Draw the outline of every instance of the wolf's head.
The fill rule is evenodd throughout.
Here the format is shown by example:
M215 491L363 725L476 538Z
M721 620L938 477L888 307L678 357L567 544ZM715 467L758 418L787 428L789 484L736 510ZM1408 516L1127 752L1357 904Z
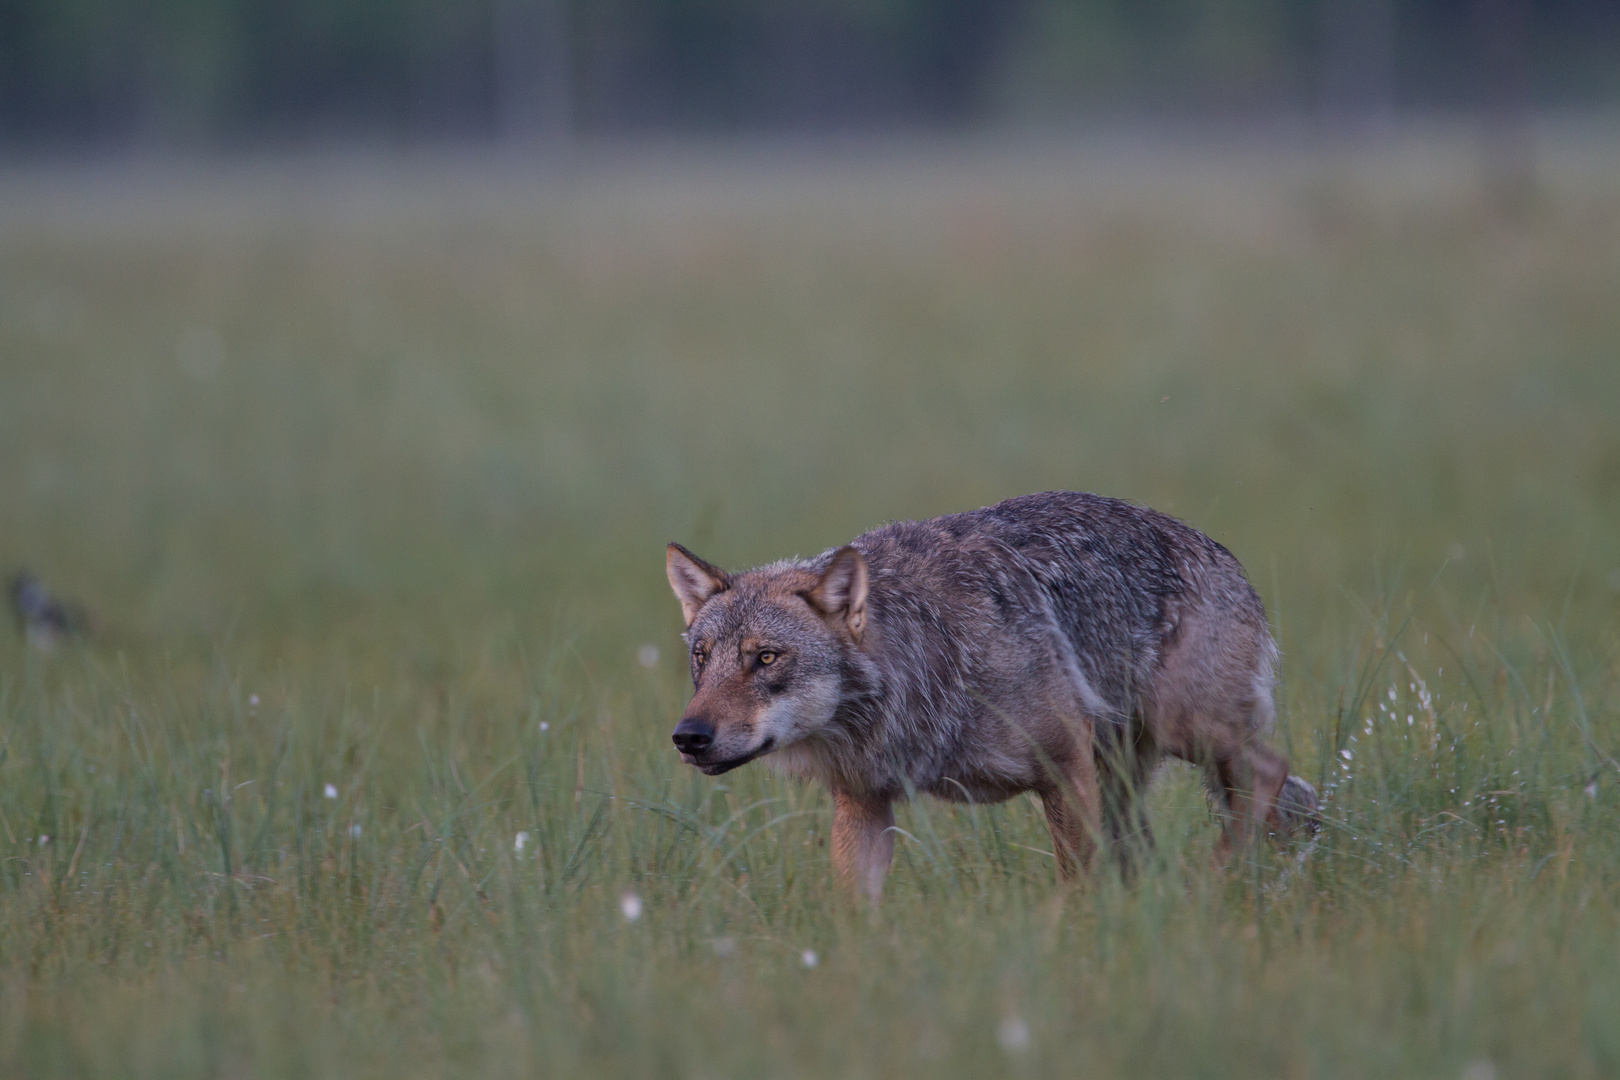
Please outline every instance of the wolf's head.
M865 558L851 545L810 563L783 563L735 575L728 574L676 544L668 545L667 574L685 617L695 693L672 737L685 762L716 776L765 754L791 746L826 729L843 698L847 654L860 643L866 625L868 580Z

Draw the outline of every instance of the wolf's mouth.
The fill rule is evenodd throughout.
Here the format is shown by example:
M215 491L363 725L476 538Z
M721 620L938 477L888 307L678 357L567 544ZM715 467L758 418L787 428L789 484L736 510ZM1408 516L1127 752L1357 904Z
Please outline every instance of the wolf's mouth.
M692 762L700 771L709 776L717 776L730 771L770 752L774 747L774 738L769 738L754 750L739 757L719 762Z

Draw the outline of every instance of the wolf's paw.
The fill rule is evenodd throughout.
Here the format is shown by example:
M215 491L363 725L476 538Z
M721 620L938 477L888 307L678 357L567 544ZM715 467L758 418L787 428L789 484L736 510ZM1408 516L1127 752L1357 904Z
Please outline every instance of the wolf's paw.
M1287 834L1308 836L1316 834L1322 826L1318 796L1314 787L1306 781L1294 775L1288 775L1279 794L1276 809L1276 816L1282 831Z

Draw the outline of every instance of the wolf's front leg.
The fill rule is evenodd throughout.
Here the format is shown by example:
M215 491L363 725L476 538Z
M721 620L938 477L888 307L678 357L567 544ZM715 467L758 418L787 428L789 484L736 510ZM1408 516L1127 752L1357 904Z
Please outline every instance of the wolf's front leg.
M1086 740L1078 742L1071 761L1057 763L1060 776L1040 793L1053 844L1060 877L1066 881L1074 880L1079 873L1093 869L1102 820L1098 771L1094 752L1089 745L1089 726Z
M892 800L885 798L864 798L834 793L835 813L832 832L834 866L841 883L875 905L880 900L883 883L892 859L894 840L891 828L894 823Z

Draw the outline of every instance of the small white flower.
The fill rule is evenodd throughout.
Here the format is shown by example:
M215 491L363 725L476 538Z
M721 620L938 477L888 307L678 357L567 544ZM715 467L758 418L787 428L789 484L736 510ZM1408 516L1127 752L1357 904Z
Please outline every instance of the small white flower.
M541 721L539 725L539 729L541 733L546 733L549 729L549 722Z
M1585 785L1584 790L1585 794L1590 798L1596 798L1599 788L1598 780L1595 778Z
M1020 1053L1027 1049L1030 1043L1030 1031L1026 1022L1019 1017L1010 1016L1002 1021L997 1032L997 1041L1007 1053Z
M819 960L818 954L814 950L806 949L801 953L801 962L806 969L813 969L818 966Z
M643 668L651 669L657 666L660 658L660 651L657 645L652 643L646 643L640 646L637 655L638 662Z
M1340 756L1347 762L1353 759L1353 752L1347 748L1340 751Z
M620 899L620 908L625 919L630 922L636 922L642 915L642 899L633 892L625 892Z
M523 853L529 839L529 834L525 831L519 831L516 835L514 841L514 850L518 853Z
M249 696L249 706L255 708L260 705L260 697L256 693Z
M728 957L735 952L737 945L736 940L728 935L713 939L712 946L717 955L721 957Z
M49 835L42 834L38 838L38 845L43 846L49 843L51 838Z
M350 828L350 836L355 839L361 838L362 833L362 826L358 823L353 823Z
M324 788L324 797L330 800L337 800L339 797L339 793L335 784L327 783Z

